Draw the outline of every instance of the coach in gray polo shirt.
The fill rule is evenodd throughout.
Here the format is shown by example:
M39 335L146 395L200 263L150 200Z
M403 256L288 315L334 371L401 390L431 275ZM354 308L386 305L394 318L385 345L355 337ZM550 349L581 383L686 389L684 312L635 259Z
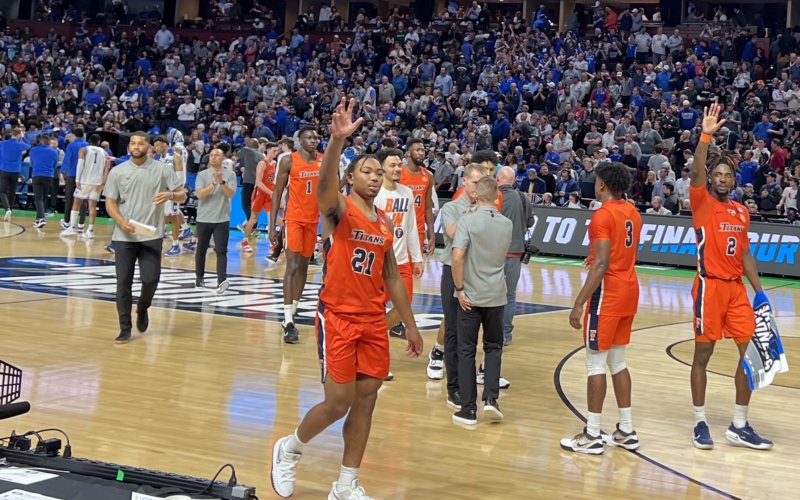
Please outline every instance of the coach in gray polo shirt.
M209 154L208 168L198 174L195 184L195 193L198 199L197 214L196 287L200 288L204 287L204 276L206 256L212 234L214 239L214 248L217 258L216 268L217 272L217 294L223 294L228 287L227 276L227 251L230 229L231 199L235 194L237 186L234 172L222 166L225 155L221 149L215 147Z
M448 405L457 409L461 404L461 399L459 387L458 356L458 340L457 329L459 304L455 296L455 288L453 283L452 262L453 241L455 237L459 220L470 211L477 197L476 191L478 182L484 175L485 170L480 164L470 163L465 168L463 178L464 191L463 195L443 206L441 222L443 232L445 247L440 257L442 264L441 289L441 297L444 316L444 323L445 333L443 350L435 346L431 352L430 358L440 360L444 358L447 380Z
M477 390L475 365L476 347L479 330L483 326L484 365L485 369L483 398L484 404L484 414L491 420L498 421L504 418L497 402L499 395L499 383L503 342L503 315L506 302L506 283L504 273L507 252L511 243L513 226L511 221L498 212L494 204L498 196L497 182L490 177L484 177L477 182L477 210L459 219L453 244L452 271L456 294L460 307L458 314L458 369L461 400L461 409L452 416L455 422L470 425L477 423L476 406Z
M110 171L104 190L107 211L116 224L112 239L115 249L115 262L117 283L116 298L120 329L116 342L125 343L131 339L132 320L131 316L132 302L132 289L135 266L138 259L140 279L142 284L137 307L137 330L143 332L147 330L149 323L148 311L159 282L161 269L161 254L164 229L163 203L167 201L182 202L186 199L183 183L174 169L164 163L148 158L147 154L150 148L148 137L144 132L133 132L128 147L131 159L115 167ZM156 228L153 234L148 234L135 227L131 221Z

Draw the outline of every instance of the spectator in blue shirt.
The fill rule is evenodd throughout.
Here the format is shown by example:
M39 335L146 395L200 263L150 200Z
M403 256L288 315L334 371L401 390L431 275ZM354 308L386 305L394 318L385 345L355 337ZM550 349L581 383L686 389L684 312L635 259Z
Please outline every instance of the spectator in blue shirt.
M555 199L555 203L559 206L566 206L569 202L569 196L571 193L579 191L579 187L576 181L571 178L570 171L566 169L563 169L560 174L560 179L556 182Z
M752 134L756 140L761 139L768 143L770 142L770 134L767 132L773 128L773 124L769 120L769 115L765 113L762 116L762 122L756 124L752 131Z
M696 125L700 117L699 113L693 108L688 100L683 100L683 107L679 113L679 118L680 126L681 130L692 130Z
M755 175L758 168L758 164L752 160L753 154L751 150L744 151L744 159L739 164L739 173L741 176L741 185L751 184L755 184Z
M30 149L29 156L32 167L32 185L34 193L34 202L37 214L34 224L34 228L40 228L45 226L45 199L52 182L58 162L58 152L50 146L50 137L43 134L38 137L38 144Z

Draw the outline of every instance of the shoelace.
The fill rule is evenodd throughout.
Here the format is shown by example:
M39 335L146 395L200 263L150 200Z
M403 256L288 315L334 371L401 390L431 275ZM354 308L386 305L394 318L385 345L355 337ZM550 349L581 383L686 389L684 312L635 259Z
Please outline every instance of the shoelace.
M276 466L284 480L295 481L296 477L296 470L295 466L298 460L293 457L283 449L282 445L278 455L278 461Z

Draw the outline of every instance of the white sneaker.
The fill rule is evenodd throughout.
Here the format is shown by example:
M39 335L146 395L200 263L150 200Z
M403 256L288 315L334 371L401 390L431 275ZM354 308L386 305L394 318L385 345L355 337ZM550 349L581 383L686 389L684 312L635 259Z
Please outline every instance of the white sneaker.
M302 458L302 454L298 453L291 453L284 451L283 446L289 436L280 439L274 444L273 448L271 468L271 480L272 486L277 495L283 498L287 498L292 496L296 477L296 470L298 462Z
M567 451L592 455L604 454L604 439L600 436L594 437L587 434L586 427L583 431L575 436L576 437L561 439L560 444L561 448Z
M7 222L11 222L12 212L11 210L6 210L4 216L4 221Z
M224 282L219 283L217 287L215 292L217 295L221 295L225 293L229 286L229 282L226 280L222 281Z
M373 498L366 495L364 488L358 485L358 479L354 479L351 484L351 488L347 489L344 491L337 491L337 482L333 482L331 491L328 496L328 500L374 500Z
M88 239L92 239L95 237L93 229L88 229L83 233L83 237Z
M77 231L75 227L70 226L59 234L62 237L66 237L73 236L77 234Z
M38 229L42 228L46 226L46 222L45 219L39 219L34 222L33 227Z
M443 379L444 371L444 353L435 347L429 352L429 362L426 370L428 378L432 380L439 380Z
M78 224L77 228L77 232L79 233L83 233L84 231L84 224Z
M483 364L481 364L476 374L476 381L477 385L484 385L484 369ZM499 389L508 389L510 386L510 382L506 379L501 376L499 379Z
M61 227L64 229L66 229L70 227L69 223L67 223L63 218L60 222Z

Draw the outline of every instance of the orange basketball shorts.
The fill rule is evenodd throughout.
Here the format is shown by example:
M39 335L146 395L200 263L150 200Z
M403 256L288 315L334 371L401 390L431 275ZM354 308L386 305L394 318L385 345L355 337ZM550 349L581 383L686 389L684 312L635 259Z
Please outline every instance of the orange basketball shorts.
M317 344L323 384L329 375L334 382L343 384L355 380L358 373L383 380L389 374L390 360L388 326L383 315L370 322L355 322L336 315L319 302L316 321Z
M318 224L286 220L285 225L286 244L287 249L304 257L308 258L312 257L316 246L318 230Z
M611 347L628 345L630 341L634 316L618 316L598 315L592 313L591 303L585 312L584 321L584 343L587 348L597 351L608 351Z
M257 216L260 212L265 211L269 211L271 208L272 200L271 196L263 192L256 188L253 193L251 200L251 212Z
M398 269L404 283L406 287L407 297L410 305L413 299L413 263L409 260L407 263L398 265Z
M695 340L699 342L714 342L727 338L733 339L737 345L749 342L755 330L755 318L752 306L749 302L745 285L741 280L730 281L706 277L697 275L692 288Z

